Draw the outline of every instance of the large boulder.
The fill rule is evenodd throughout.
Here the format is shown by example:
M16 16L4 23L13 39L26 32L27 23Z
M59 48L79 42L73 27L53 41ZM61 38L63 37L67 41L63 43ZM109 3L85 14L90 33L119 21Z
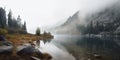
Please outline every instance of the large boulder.
M24 45L18 46L17 49L17 54L23 58L28 60L31 59L33 60L40 59L44 60L45 59L49 60L52 59L52 56L46 53L42 53L37 49L33 46L28 44L26 44Z
M17 46L17 52L18 52L24 49L25 48L32 46L31 45L27 43Z
M17 47L17 54L20 55L36 55L34 54L38 55L41 55L42 53L37 49L33 46L29 44L23 44L25 45L21 45Z
M25 46L27 47L21 47L23 48L16 53L19 55L31 55L36 52L38 52L37 49L33 48L35 47L29 46Z
M12 43L11 43L7 41L1 41L0 44L0 54L8 54L12 53L13 46Z

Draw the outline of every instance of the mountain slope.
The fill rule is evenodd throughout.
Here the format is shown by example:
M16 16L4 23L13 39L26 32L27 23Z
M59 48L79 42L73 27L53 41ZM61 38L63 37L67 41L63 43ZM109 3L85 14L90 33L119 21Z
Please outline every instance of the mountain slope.
M77 30L76 26L79 25L79 11L77 11L74 15L69 17L66 22L59 26L55 28L55 32L57 33L64 34L79 34L80 33L78 29Z
M65 23L64 23L60 26L56 27L54 32L64 34L81 34L79 33L84 34L101 34L103 33L112 34L116 33L114 34L120 34L120 2L117 2L117 3L110 6L106 8L101 10L98 12L94 12L94 14L89 15L89 13L86 17L86 20L84 21L87 21L86 24L82 25L80 23L79 15L79 11L74 14L74 15L69 17Z
M105 32L104 33L108 32L109 33L114 33L118 31L120 30L120 29L118 30L118 29L120 26L120 3L119 5L120 2L118 2L118 3L111 6L107 8L105 8L105 9L100 11L100 12L92 14L91 17L87 18L89 22L90 21L89 23L88 21L88 25L90 25L89 29L87 27L86 30L89 30L91 29L92 31L88 33L97 33L97 34L101 33Z

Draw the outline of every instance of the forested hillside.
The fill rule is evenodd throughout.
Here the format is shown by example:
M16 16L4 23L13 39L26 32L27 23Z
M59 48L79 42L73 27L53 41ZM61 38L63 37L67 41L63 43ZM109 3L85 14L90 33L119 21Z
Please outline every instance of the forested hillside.
M120 34L120 5L119 4L115 4L111 6L96 13L95 13L88 17L86 17L87 21L88 21L85 25L81 26L82 25L78 26L78 29L84 34Z

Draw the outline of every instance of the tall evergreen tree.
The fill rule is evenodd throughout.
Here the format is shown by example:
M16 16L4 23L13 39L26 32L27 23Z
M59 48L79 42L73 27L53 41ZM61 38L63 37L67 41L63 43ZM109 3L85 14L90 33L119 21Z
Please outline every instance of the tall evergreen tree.
M89 34L93 33L93 21L91 21L87 26L87 33L89 33Z
M18 28L21 29L22 27L22 25L20 15L18 15L17 20Z
M17 21L14 17L12 20L12 28L14 29L18 29L18 26Z
M36 35L40 35L40 29L39 26L36 30Z
M11 28L13 23L12 22L12 11L10 10L8 14L8 27Z
M1 28L5 28L7 24L6 23L6 13L5 9L1 8L0 9L0 26Z
M99 27L99 23L100 22L96 21L96 24L94 28L94 34L98 34L100 29Z
M24 22L23 29L26 33L27 31L26 26L26 22Z

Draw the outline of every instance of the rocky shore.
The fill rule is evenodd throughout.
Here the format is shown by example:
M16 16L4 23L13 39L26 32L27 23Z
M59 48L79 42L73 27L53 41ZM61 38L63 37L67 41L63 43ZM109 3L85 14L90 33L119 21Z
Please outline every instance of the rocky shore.
M52 58L52 56L51 55L47 53L43 53L38 50L39 49L35 47L37 46L38 42L40 43L41 42L37 40L41 40L44 39L44 40L48 39L48 40L53 38L53 36L52 35L48 37L49 36L46 37L41 35L41 36L32 35L28 34L24 35L16 34L12 34L14 35L6 35L4 36L0 35L0 60L51 60ZM35 42L37 43L32 43Z

